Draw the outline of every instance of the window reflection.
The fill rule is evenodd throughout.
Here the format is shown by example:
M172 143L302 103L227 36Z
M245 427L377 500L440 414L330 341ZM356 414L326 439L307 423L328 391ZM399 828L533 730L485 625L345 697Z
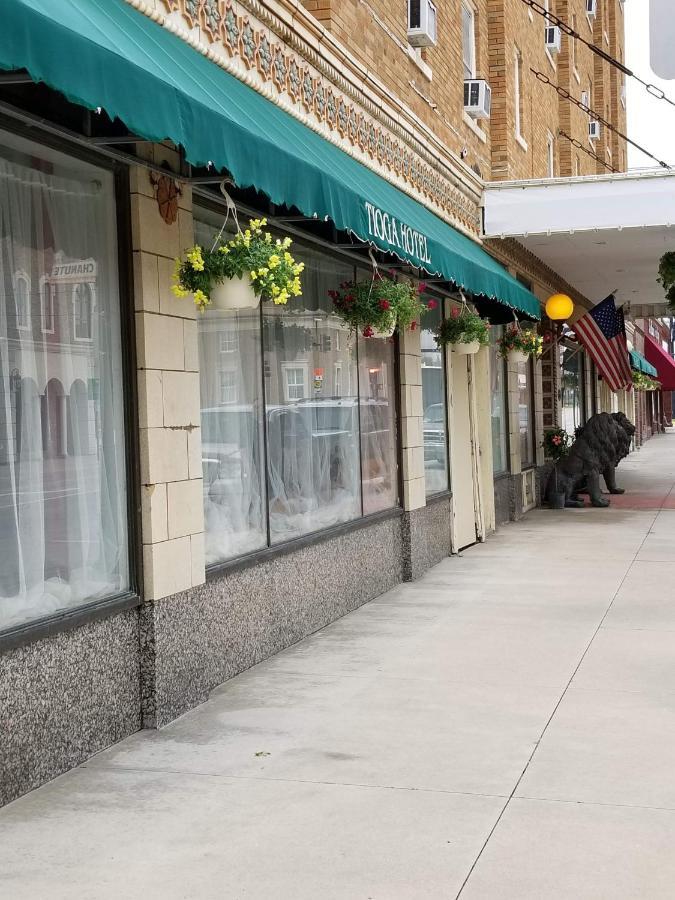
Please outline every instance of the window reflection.
M507 471L508 437L507 405L506 396L506 362L499 354L497 341L503 336L504 326L494 326L491 331L490 358L492 447L493 453L493 470L496 475Z
M443 352L436 343L433 332L441 320L441 304L436 309L427 311L423 318L423 328L421 332L421 349L423 412L423 425L425 484L427 496L448 490L449 483L448 470L446 388L443 358Z
M580 347L561 345L560 350L561 382L561 402L562 426L569 434L574 435L575 429L584 423L584 381L583 356Z
M533 389L533 368L532 359L518 365L519 421L521 468L531 467L534 463L534 412Z

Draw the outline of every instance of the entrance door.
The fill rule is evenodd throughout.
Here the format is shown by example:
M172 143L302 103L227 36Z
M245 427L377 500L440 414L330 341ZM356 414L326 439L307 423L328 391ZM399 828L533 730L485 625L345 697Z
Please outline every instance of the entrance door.
M452 367L452 428L450 445L452 470L451 475L455 542L457 551L477 541L474 483L474 468L472 454L468 365L468 357L453 354Z

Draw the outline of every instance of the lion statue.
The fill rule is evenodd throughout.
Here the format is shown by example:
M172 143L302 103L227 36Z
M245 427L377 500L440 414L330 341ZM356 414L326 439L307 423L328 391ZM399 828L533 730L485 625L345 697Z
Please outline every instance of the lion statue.
M577 497L580 492L589 493L592 506L603 508L609 506L609 501L602 496L599 475L603 475L609 494L621 494L625 491L617 486L615 472L617 464L628 455L635 430L634 426L623 413L599 413L592 416L587 423L576 431L576 438L567 456L558 462L557 467L550 473L545 492L545 499L551 502L553 492L565 493L567 507L581 507L585 503Z

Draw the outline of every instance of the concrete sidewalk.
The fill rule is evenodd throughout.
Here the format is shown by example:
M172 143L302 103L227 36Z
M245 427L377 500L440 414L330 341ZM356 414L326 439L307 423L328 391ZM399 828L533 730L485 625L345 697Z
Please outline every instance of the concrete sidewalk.
M52 898L204 898L262 900L410 900L424 898L575 900L671 898L675 895L675 586L675 433L655 438L621 465L618 481L633 491L611 510L538 511L458 558L446 560L413 585L404 585L218 689L209 702L161 732L142 732L0 811L0 896L14 900Z

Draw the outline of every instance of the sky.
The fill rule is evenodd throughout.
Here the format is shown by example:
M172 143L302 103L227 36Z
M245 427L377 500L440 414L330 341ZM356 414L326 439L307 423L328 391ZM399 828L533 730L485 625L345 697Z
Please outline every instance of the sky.
M627 89L628 136L642 145L661 160L675 166L675 106L654 98L633 78L627 78ZM624 5L626 52L626 65L644 80L661 88L675 102L675 80L662 80L655 75L650 67L649 0L626 0ZM639 151L628 145L628 168L653 167L657 164ZM675 18L669 16L669 23L673 31L672 46L675 53Z

